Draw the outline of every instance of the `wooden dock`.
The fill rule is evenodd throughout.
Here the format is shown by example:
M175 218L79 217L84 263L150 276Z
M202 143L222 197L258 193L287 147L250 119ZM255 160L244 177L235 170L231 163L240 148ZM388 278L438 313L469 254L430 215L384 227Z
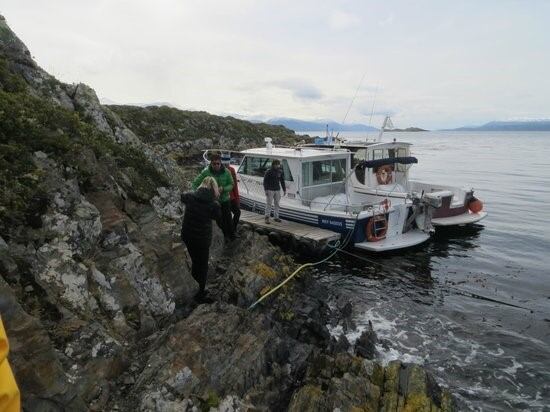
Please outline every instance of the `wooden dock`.
M282 220L281 222L275 222L272 217L269 224L266 223L264 215L245 210L241 210L240 220L256 227L264 229L270 232L277 232L286 235L291 235L297 239L312 242L321 245L331 241L340 239L341 235L337 232L308 225L286 220Z

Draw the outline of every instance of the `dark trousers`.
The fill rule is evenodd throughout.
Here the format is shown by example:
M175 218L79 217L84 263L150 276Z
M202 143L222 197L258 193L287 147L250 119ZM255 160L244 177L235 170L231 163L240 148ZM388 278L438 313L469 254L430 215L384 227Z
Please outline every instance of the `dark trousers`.
M237 200L231 200L230 203L230 208L233 215L232 221L233 225L233 230L236 231L237 227L240 217L241 214L239 201Z
M208 271L208 264L210 243L202 241L195 241L191 239L183 239L187 247L187 249L191 257L192 265L192 269L191 273L193 278L199 283L199 292L200 294L204 293Z
M233 223L231 213L231 206L230 201L220 203L221 207L221 217L217 221L218 226L219 226L223 233L225 238L231 239L235 236Z

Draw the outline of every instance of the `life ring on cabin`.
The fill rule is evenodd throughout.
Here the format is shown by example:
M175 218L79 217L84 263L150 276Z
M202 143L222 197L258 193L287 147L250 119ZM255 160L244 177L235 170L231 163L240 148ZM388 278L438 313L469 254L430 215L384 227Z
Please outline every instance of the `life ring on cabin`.
M385 238L386 236L388 226L387 225L387 220L385 215L376 215L369 219L365 227L366 237L369 242L374 242L379 241Z
M474 197L473 197L468 204L468 209L473 213L478 213L482 211L483 209L483 202L478 199Z
M378 168L376 172L376 176L378 184L382 185L391 184L393 179L393 167L390 165L385 165L378 167Z
M391 201L387 198L380 202L380 205L384 210L387 213L389 209L391 206Z

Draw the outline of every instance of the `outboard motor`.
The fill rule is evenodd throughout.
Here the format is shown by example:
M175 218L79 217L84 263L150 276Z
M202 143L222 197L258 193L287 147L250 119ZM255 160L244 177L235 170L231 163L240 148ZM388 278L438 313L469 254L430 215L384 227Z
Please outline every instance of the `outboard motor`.
M428 199L422 195L419 196L414 193L410 198L412 201L412 214L407 218L403 232L405 232L413 228L413 221L419 229L426 233L432 234L435 231L432 224L432 217L435 209L441 206L441 202L433 201L436 200L432 198Z

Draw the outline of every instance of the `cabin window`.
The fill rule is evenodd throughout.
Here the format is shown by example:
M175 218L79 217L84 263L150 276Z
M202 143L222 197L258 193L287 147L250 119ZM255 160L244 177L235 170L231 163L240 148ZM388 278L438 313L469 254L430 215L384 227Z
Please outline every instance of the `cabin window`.
M255 157L251 157L247 156L243 161L239 169L239 173L252 176L259 176L263 177L266 171L271 167L271 163L272 159L268 158Z
M352 158L352 168L354 168L362 161L366 160L366 149L358 149L354 154Z
M384 157L384 150L382 149L374 149L372 152L373 157L372 158L371 160L383 159Z
M288 163L286 159L283 159L282 164L285 181L289 181L291 182L293 181L293 177L289 167Z
M397 151L397 157L407 157L407 149L405 148L398 148ZM407 169L407 165L398 163L396 169L396 170L400 172L405 172Z
M332 160L326 160L302 163L302 181L304 187L344 181L346 174L346 159L334 159Z
M251 157L247 156L244 159L239 168L238 173L246 175L264 177L265 173L271 166L272 160L271 158ZM286 159L283 158L282 165L285 181L293 181L292 175Z
M355 170L355 175L357 179L360 183L364 185L365 183L365 167L357 167L356 165Z

